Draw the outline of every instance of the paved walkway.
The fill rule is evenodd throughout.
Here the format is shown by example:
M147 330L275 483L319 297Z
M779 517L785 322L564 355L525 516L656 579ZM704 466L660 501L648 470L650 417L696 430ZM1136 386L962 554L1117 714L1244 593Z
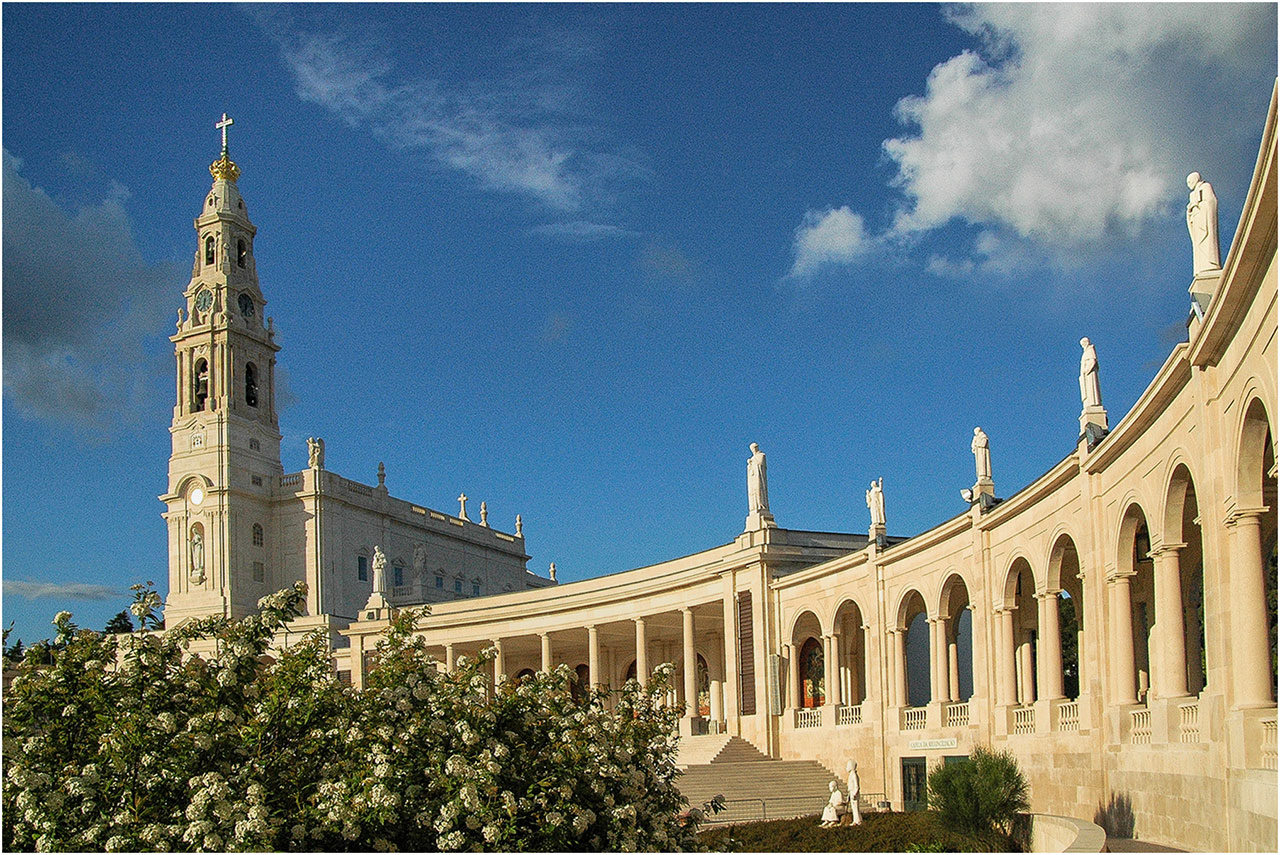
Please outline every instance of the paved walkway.
M1107 837L1105 851L1116 853L1123 852L1127 853L1160 852L1182 852L1186 851L1142 840L1127 839Z

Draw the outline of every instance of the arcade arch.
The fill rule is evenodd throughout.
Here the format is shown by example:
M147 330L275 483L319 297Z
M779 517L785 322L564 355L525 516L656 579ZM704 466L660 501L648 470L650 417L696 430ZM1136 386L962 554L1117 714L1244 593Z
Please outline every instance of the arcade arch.
M899 706L924 707L932 699L941 699L936 670L932 665L937 645L935 638L936 624L929 619L925 600L917 590L911 589L903 596L898 612L898 619L895 629L899 636L898 649L898 660L901 666L896 672ZM926 686L926 675L930 678Z
M846 600L837 608L833 622L834 629L832 646L836 653L835 671L837 678L835 682L839 690L839 698L833 698L833 702L857 706L866 698L868 662L865 625L861 609L854 600Z
M1057 610L1059 654L1061 681L1059 688L1061 696L1073 700L1079 698L1084 681L1082 670L1084 643L1084 615L1083 582L1078 550L1071 536L1063 532L1054 542L1049 559L1046 586L1047 608Z
M826 702L827 678L826 670L827 660L821 625L816 615L809 610L798 615L792 630L792 648L794 652L793 678L791 682L796 707L810 708L823 706Z
M1002 657L1004 661L1002 703L1028 705L1035 702L1038 671L1037 647L1039 642L1040 623L1034 574L1029 561L1024 557L1017 557L1011 565L1006 576L1003 603L1005 628L1003 632Z
M1161 660L1155 664L1159 696L1178 697L1202 692L1206 681L1204 604L1203 548L1194 482L1186 464L1178 463L1171 474L1166 497L1162 544L1152 552L1156 603L1156 631Z
M1227 519L1230 536L1230 582L1232 629L1230 649L1234 704L1238 708L1266 706L1276 703L1277 639L1277 467L1270 421L1263 402L1255 396L1245 409L1236 459L1235 507Z
M969 700L974 693L973 682L973 633L972 614L973 608L965 581L957 574L951 574L943 584L938 613L940 647L934 652L940 672L938 679L941 699L953 702Z

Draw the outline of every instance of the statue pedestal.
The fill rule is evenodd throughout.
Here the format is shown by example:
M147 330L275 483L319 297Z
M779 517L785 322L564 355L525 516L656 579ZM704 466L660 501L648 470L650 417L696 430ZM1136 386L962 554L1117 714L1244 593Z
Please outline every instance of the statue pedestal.
M375 591L370 596L366 603L361 609L358 617L359 621L385 620L391 617L391 606L381 591Z
M1085 407L1082 411L1080 418L1080 428L1082 436L1087 433L1087 426L1091 424L1096 425L1101 428L1104 433L1109 430L1107 411L1101 405Z
M755 531L770 528L777 528L773 515L767 511L753 511L747 515L745 524L744 531Z
M975 502L983 494L994 496L994 484L992 478L980 478L975 483L972 490Z
M1222 276L1222 269L1197 273L1193 278L1188 290L1192 300L1192 310L1198 318L1202 318L1208 310L1210 303L1220 284Z
M873 543L882 550L886 544L887 530L885 525L881 524L872 524L869 529L868 534L869 543Z

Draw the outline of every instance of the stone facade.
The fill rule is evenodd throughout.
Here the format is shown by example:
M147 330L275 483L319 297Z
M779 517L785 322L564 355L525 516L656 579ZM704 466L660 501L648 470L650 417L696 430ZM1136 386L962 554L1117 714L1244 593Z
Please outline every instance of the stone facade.
M773 757L818 760L835 770L856 759L864 793L884 793L896 809L914 805L923 770L982 743L1014 751L1029 776L1034 811L1096 821L1113 831L1195 850L1275 850L1277 839L1275 645L1277 336L1275 93L1255 172L1233 244L1219 268L1193 275L1187 341L1174 347L1140 399L1113 428L1086 379L1095 368L1082 358L1080 436L1059 464L1016 494L1000 499L983 448L974 447L977 477L966 512L910 539L887 537L875 518L867 536L782 529L769 508L763 452L752 447L746 530L724 545L652 566L554 587L526 572L523 538L391 498L385 490L338 478L318 465L283 475L270 381L276 352L252 267L252 230L231 180L217 178L197 227L201 243L187 304L175 341L179 379L166 518L170 527L170 620L207 613L243 615L261 594L302 577L311 584L309 614L296 628L326 625L335 639L335 668L361 686L370 652L392 616L357 574L358 561L379 546L390 568L416 568L387 592L391 607L428 601L457 581L484 580L484 599L437 598L418 630L446 668L486 648L496 648L493 683L564 663L595 684L617 685L668 660L678 667L670 701L686 706L681 728L690 745L709 734L736 734ZM245 403L245 372L252 361L260 379L256 406ZM257 317L230 312L243 293L256 303ZM224 251L250 241L245 267ZM196 365L212 365L203 400ZM192 531L202 526L198 569Z

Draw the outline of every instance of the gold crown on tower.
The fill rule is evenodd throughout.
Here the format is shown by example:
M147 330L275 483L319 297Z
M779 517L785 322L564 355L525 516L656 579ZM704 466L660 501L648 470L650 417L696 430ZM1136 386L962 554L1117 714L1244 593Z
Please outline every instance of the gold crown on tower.
M227 130L234 122L224 112L220 121L215 123L215 127L221 131L222 139L222 145L221 158L210 165L210 172L214 179L223 179L234 183L242 173L239 168L229 157L227 143Z

